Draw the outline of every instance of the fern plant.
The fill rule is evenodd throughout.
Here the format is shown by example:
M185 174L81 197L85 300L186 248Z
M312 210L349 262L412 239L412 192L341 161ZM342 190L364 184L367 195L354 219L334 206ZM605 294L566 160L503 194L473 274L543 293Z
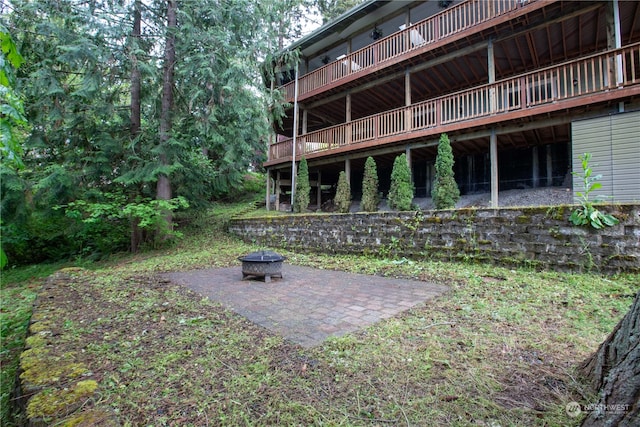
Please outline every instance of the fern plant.
M583 190L576 193L578 202L581 203L579 207L573 211L569 218L572 223L577 226L589 225L595 229L601 229L607 226L613 226L619 223L619 220L610 214L604 213L597 209L593 204L602 200L596 196L592 201L590 194L594 191L602 188L602 184L598 181L602 178L602 175L593 175L593 171L589 165L591 158L591 153L586 153L579 156L582 168L582 172L572 172L573 175L579 178L582 182Z

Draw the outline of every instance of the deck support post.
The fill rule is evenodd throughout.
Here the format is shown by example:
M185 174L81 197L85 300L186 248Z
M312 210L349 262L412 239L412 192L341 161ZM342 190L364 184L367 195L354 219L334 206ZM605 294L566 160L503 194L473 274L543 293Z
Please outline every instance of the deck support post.
M413 183L413 170L412 165L411 148L410 146L406 146L405 149L405 153L408 166L409 167L410 177L411 182Z
M276 178L276 184L275 193L276 195L275 210L278 211L280 210L280 203L281 183L281 171L277 169Z
M271 172L269 168L267 168L266 171L266 200L265 198L266 206L266 210L270 212L270 207L271 183Z
M347 181L351 184L351 163L349 158L346 158L344 168L345 166L345 172Z
M535 147L532 147L532 187L535 188L539 187L539 151L537 146L533 146Z
M411 102L411 78L409 69L407 68L405 71L405 77L404 81L405 91L405 132L412 132Z
M351 144L352 140L352 128L350 124L351 120L352 109L351 98L351 93L347 93L345 99L345 121L347 125L345 131L346 132L345 139L345 144L347 145Z
M308 111L307 109L303 107L302 112L302 126L301 135L305 135L307 132L308 115Z
M495 62L494 47L493 40L489 38L487 49L487 53L488 83L491 84L495 83L496 74L495 69ZM490 102L490 110L491 114L495 114L497 105L496 98L496 92L495 87L491 87L489 91Z
M546 182L546 186L550 188L553 184L553 166L552 151L552 147L549 143L546 147Z
M490 154L491 176L491 180L490 184L491 188L491 208L498 208L498 193L499 189L498 174L498 158L497 137L495 129L492 127L490 137ZM495 61L493 40L489 39L487 48L488 58L488 83L491 84L495 83ZM490 103L491 113L495 112L495 90L491 90L491 96Z
M622 45L621 37L620 16L619 4L618 0L612 0L608 2L608 6L606 10L607 44L607 49L619 49ZM611 88L619 87L623 80L623 73L622 56L617 54L614 61L613 57L610 62L609 79L610 79L609 86ZM624 112L624 102L620 102L618 105L618 112Z
M321 211L321 172L322 171L318 170L317 175L317 201L318 211Z
M495 130L496 129L492 129L490 137L490 154L491 176L491 207L496 208L499 206L498 201L499 181L498 183L498 160L497 137Z
M293 119L293 130L292 153L291 176L291 209L293 212L293 208L295 199L295 189L296 167L296 152L298 129L299 123L298 112L299 108L298 101L298 95L299 87L298 83L299 75L298 70L298 66L296 63L295 72L294 104Z

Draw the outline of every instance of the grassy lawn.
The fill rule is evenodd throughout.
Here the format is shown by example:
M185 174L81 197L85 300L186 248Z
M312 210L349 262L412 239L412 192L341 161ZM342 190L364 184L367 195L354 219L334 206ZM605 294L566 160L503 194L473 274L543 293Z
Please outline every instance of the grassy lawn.
M404 277L449 285L450 293L354 334L328 340L322 345L308 350L290 343L197 294L158 279L159 272L238 265L237 256L259 249L221 233L224 222L232 215L246 210L246 206L221 207L199 221L199 225L184 231L186 237L172 249L122 257L68 271L66 277L43 285L42 277L61 266L13 270L2 274L2 425L11 425L7 402L32 303L38 291L37 318L55 337L55 347L45 347L41 368L31 376L49 396L81 380L98 384L95 391L77 411L116 418L124 425L257 425L402 426L446 425L457 426L552 426L579 425L580 417L570 418L564 409L569 402L593 403L593 397L581 384L574 368L602 341L628 309L640 281L639 275L600 276L592 274L566 274L476 265L346 256L291 253L279 250L292 264L369 274ZM72 371L51 371L51 360L75 367ZM38 339L31 338L29 344L35 347ZM58 386L51 384L51 378L59 379Z

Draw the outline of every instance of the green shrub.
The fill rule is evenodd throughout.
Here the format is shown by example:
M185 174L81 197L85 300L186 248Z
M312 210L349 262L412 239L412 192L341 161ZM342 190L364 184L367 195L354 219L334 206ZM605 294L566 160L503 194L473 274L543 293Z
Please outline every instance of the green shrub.
M372 157L368 157L365 164L364 176L363 177L362 191L361 210L365 212L374 212L378 210L378 205L380 200L378 190L379 183L378 180L377 169L375 161Z
M351 193L350 184L346 174L344 171L341 171L339 176L336 193L335 200L334 200L337 212L342 213L348 213L350 209L351 203Z
M414 192L414 187L411 178L411 174L407 159L406 154L402 154L395 159L391 176L391 185L388 199L389 207L394 210L404 211L412 209L411 208Z
M298 213L305 212L308 208L310 201L310 187L308 166L305 158L303 157L300 161L296 175L295 196L293 207L294 212Z
M264 193L266 186L266 177L264 173L248 172L243 175L241 183L239 186L230 189L229 194L231 200L236 201L239 199L250 198L257 194Z
M76 236L77 228L74 222L59 212L47 210L48 211L35 211L23 222L2 223L0 227L2 236L2 246L7 256L9 265L16 266L62 260L67 259L76 254L83 248L83 241Z
M432 193L432 199L437 209L447 209L454 208L460 197L459 189L455 180L453 171L454 161L453 155L448 135L443 133L440 138L435 167L435 178Z

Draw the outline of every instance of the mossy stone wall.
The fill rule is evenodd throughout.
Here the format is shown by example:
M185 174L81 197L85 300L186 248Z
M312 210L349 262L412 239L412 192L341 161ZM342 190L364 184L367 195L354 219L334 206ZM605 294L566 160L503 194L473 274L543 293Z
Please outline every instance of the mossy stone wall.
M305 251L320 251L328 253L369 253L387 256L437 260L485 262L509 266L528 266L563 271L640 272L640 204L600 206L600 210L613 214L621 221L618 225L601 230L573 226L568 220L572 206L481 209L476 208L438 211L358 213L338 214L315 214L235 219L230 222L228 231L246 240L266 247Z

